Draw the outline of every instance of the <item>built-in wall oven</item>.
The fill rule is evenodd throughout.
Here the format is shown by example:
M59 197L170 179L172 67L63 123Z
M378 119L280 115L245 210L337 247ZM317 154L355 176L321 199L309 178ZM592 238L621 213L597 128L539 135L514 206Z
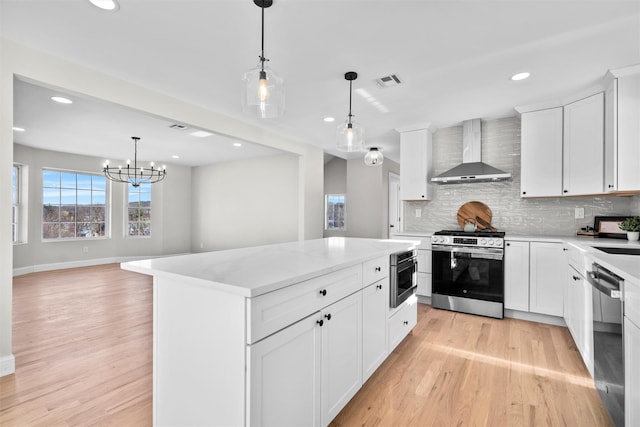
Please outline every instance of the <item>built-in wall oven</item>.
M391 254L390 259L390 306L393 308L397 307L415 293L417 288L417 254L415 250L410 250Z
M622 293L625 280L598 264L593 262L591 271L587 272L587 279L593 288L593 327L594 349L594 379L596 387L603 402L617 427L624 426L624 412L625 390L623 325L624 307Z
M469 232L444 230L434 233L431 240L432 246L432 307L498 318L503 318L504 314L504 232Z

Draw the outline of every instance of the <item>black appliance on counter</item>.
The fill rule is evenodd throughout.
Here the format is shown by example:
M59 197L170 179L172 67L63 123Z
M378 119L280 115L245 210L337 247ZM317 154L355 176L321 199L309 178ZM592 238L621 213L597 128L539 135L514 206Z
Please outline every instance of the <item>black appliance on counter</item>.
M431 239L432 247L432 307L498 318L504 318L504 232L479 231L473 232L466 232L459 230L442 230L434 233Z

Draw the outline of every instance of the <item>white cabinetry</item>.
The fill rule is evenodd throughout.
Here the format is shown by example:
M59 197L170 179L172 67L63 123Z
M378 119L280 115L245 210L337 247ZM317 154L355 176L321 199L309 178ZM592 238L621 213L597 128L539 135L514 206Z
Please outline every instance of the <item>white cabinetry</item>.
M640 122L638 118L640 114L640 68L636 67L635 69L625 69L609 73L607 77L605 96L605 191L611 192L640 191L640 169L638 165L640 161Z
M604 96L602 92L564 106L564 133L563 156L563 194L571 196L603 193L604 159Z
M592 288L581 272L577 271L573 266L567 265L567 281L564 299L564 318L568 328L576 344L585 364L593 377L594 371L594 360L593 321L593 313Z
M429 181L431 177L432 167L432 136L430 131L426 129L421 129L401 132L400 141L400 196L402 200L431 200L431 185Z
M529 241L509 241L505 243L504 266L505 270L504 279L505 283L504 290L504 303L505 309L509 309L527 312L529 309Z
M561 107L523 113L521 119L521 197L562 196L562 155L563 133L563 111Z
M362 382L364 383L375 371L385 359L387 355L387 329L389 298L389 284L388 277L368 286L362 291L363 295L363 313L362 317L363 333Z
M417 324L417 297L413 295L394 311L391 314L388 325L389 330L388 333L389 346L388 353L392 352Z
M637 362L640 360L640 328L626 316L624 319L624 349L625 371L625 425L630 426L636 426L640 425L640 363Z
M558 316L563 317L563 300L566 272L566 259L563 253L563 245L559 243L543 242L530 242L530 285L529 306L530 312Z
M425 297L431 297L432 289L432 256L430 238L422 238L422 243L417 251L418 262L417 289L417 295Z

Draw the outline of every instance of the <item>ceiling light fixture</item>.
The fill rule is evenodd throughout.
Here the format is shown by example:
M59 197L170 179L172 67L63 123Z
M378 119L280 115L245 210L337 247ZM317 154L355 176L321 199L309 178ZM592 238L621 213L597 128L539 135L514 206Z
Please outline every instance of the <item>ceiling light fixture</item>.
M518 81L526 79L530 76L530 73L528 72L522 72L516 74L511 77L511 80L516 81Z
M195 131L190 133L189 135L196 137L201 138L207 137L213 135L213 133L205 131L199 130L200 131Z
M71 104L74 102L69 99L64 97L58 96L54 96L50 98L57 103L66 104Z
M112 11L117 10L119 9L119 5L117 1L115 0L89 0L91 4L103 10Z
M352 117L353 117L351 109L352 103L352 83L357 77L357 73L352 71L345 73L345 78L349 83L349 109L348 118L346 122L338 127L337 132L337 150L348 152L356 152L364 150L364 140L362 127L358 124L352 121Z
M131 137L135 145L133 168L128 160L125 168L119 165L117 169L109 167L109 161L107 160L103 165L103 172L106 178L112 181L126 183L131 185L136 188L145 183L152 184L160 181L164 179L166 175L166 165L159 169L155 169L154 162L150 162L149 168L145 170L143 167L138 168L137 161L137 147L138 141L142 138L136 137Z
M262 34L261 38L262 42L258 66L244 74L243 78L244 84L242 100L242 110L254 112L259 118L276 118L282 116L285 106L284 87L284 83L282 78L278 76L275 72L264 64L270 60L264 57L264 9L272 6L274 0L253 0L256 5L261 8L262 18Z
M322 121L329 123L336 121L334 117L326 117L322 119L324 120Z
M15 126L11 128L14 130L12 131L23 132L25 131L25 129L21 127L17 127Z
M233 146L237 148L242 147L242 144L238 142L234 142L236 143L233 143Z
M382 154L377 147L371 147L365 155L364 159L364 163L369 166L377 166L383 164L384 158Z

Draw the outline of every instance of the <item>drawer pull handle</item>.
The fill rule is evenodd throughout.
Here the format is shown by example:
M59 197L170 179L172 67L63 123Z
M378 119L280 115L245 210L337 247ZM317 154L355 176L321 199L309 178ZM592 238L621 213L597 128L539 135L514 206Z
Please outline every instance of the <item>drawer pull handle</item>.
M375 287L377 287L377 289L381 290L382 288L382 284L379 284Z
M326 296L327 292L325 289L320 290L319 292L322 296Z
M330 319L331 321L331 317L332 317L330 313L323 316L329 321Z
M324 322L322 319L321 320L317 320L316 323L321 327L323 326Z

